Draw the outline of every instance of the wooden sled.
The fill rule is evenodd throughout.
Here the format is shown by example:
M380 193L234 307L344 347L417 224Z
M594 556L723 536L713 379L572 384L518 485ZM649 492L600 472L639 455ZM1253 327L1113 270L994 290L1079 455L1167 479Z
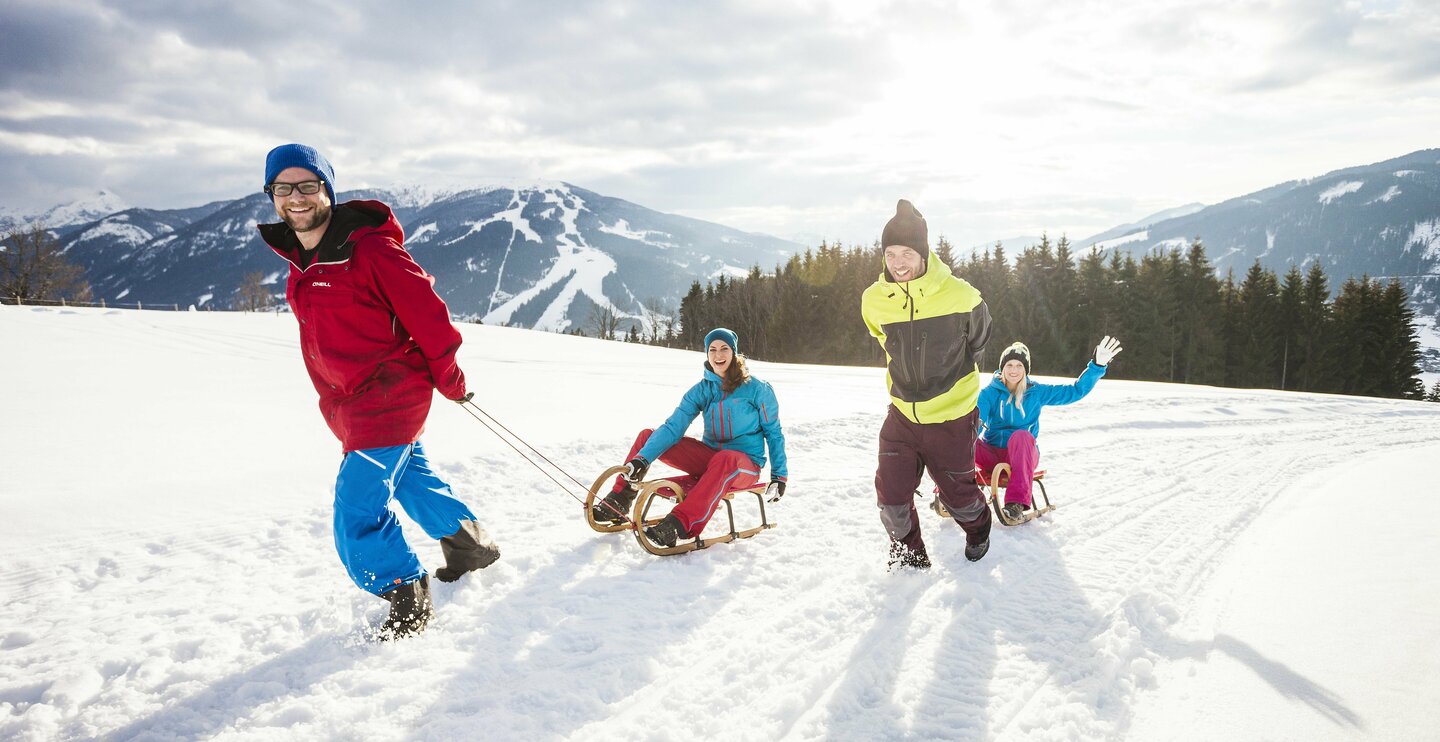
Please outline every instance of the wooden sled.
M662 556L681 554L715 545L753 536L767 529L776 527L776 523L768 520L764 499L765 483L729 491L722 496L729 532L710 538L699 537L665 548L651 540L644 534L644 528L658 523L664 517L650 517L649 510L656 497L674 500L677 505L685 499L684 489L670 480L657 480L641 482L637 487L639 493L626 521L616 524L595 522L592 510L598 498L603 498L602 492L608 492L610 483L626 469L623 465L609 468L596 479L584 502L585 519L592 529L599 532L633 531L638 542L647 552ZM732 503L734 495L748 492L757 498L762 524L742 531L736 528Z
M677 555L744 538L750 538L765 530L776 527L776 523L768 520L764 497L767 483L759 483L751 487L734 489L726 492L722 497L729 532L710 538L698 537L671 547L665 547L652 541L644 532L644 528L659 522L664 517L648 518L650 507L656 497L671 499L671 495L661 491L673 493L676 506L684 501L686 495L680 486L668 480L655 480L641 483L638 488L639 494L634 505L632 520L637 526L634 530L637 541L647 552L660 556ZM734 496L743 492L756 496L761 518L761 524L743 531L736 528L732 503Z
M1049 500L1043 481L1046 472L1042 469L1036 471L1032 478L1035 487L1032 491L1032 507L1024 512L1020 519L1012 519L1003 511L1004 499L1002 492L1008 484L1011 469L1007 463L1000 463L989 473L976 469L976 483L983 488L988 487L989 491L986 495L986 501L990 504L997 519L1002 525L1017 526L1040 517L1056 509ZM932 509L943 517L950 518L949 514L937 494L931 504ZM1043 506L1039 504L1043 499Z

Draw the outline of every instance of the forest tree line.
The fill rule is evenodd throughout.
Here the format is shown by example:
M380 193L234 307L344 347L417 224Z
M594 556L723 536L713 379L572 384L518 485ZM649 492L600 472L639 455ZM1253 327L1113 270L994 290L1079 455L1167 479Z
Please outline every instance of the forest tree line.
M953 271L979 289L993 316L992 338L982 358L982 371L992 371L999 350L1018 338L1031 347L1034 373L1058 376L1078 375L1098 339L1107 334L1121 338L1126 350L1108 374L1114 378L1440 400L1440 380L1427 395L1418 377L1421 354L1412 310L1398 281L1347 278L1332 300L1329 278L1317 261L1303 273L1293 265L1282 278L1256 261L1239 282L1232 273L1218 279L1198 238L1185 250L1154 251L1141 257L1092 251L1076 260L1066 239L1043 239L1010 260L1000 244L958 260L943 236L934 250ZM633 325L626 339L685 348L697 347L707 329L723 325L739 332L746 356L782 362L879 366L885 358L860 319L859 296L881 273L880 246L846 248L822 243L765 274L756 265L747 276L693 284L675 314L655 299L644 303L645 336ZM69 262L50 231L39 226L10 230L0 243L0 297L8 303L68 301L83 305L93 298L81 268ZM232 308L256 312L274 301L259 272L245 277ZM590 318L595 336L617 338L622 319L608 307Z
M1419 375L1420 346L1406 292L1395 279L1385 283L1366 277L1346 279L1332 299L1330 279L1317 261L1304 272L1293 265L1282 277L1255 262L1243 277L1217 276L1198 238L1186 249L1157 250L1140 257L1091 251L1077 260L1065 238L1053 242L1046 237L1011 260L1000 244L959 260L943 237L934 248L955 274L980 289L993 318L993 332L983 357L982 372L993 371L999 351L1016 339L1031 348L1034 374L1077 376L1102 335L1118 336L1126 349L1108 373L1113 378L1419 399L1427 397ZM860 295L882 272L881 248L822 244L765 273L755 266L747 276L692 284L668 333L651 333L650 343L697 348L707 329L722 325L738 332L745 355L768 361L881 366L884 356L860 319ZM1440 402L1440 385L1432 393Z

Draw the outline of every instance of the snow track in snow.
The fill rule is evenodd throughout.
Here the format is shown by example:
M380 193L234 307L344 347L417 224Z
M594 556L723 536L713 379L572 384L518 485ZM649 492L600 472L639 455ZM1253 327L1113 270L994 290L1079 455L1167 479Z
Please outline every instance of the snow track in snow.
M1277 667L1266 645L1191 635L1246 529L1307 501L1306 480L1380 452L1440 444L1440 405L1104 380L1083 403L1047 411L1040 441L1054 513L1020 528L995 527L990 553L978 564L963 559L963 533L928 510L928 479L916 504L935 566L927 573L889 573L873 492L875 445L886 397L880 370L754 363L754 371L777 388L789 443L792 490L769 511L779 527L750 540L664 560L643 553L630 535L589 531L577 503L468 418L437 398L426 441L432 460L502 545L500 562L455 584L434 584L438 616L422 638L394 645L368 643L363 632L383 620L386 604L351 587L333 554L328 493L338 461L296 354L293 318L266 315L61 311L0 307L0 332L29 351L0 367L7 421L0 433L7 474L0 488L0 618L0 737L8 739L380 738L603 739L675 737L754 739L1121 739L1169 669L1213 651L1305 703L1277 712L1324 716L1340 740L1384 711L1334 692L1329 682ZM482 406L583 482L622 458L637 429L660 422L699 374L700 354L465 324L461 362ZM439 547L401 516L424 563L439 566ZM736 500L737 523L754 523L755 505Z

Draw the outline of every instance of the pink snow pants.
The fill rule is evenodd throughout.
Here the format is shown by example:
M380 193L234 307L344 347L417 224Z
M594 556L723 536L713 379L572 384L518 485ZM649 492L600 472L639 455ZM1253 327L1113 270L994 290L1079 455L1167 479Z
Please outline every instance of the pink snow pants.
M975 453L976 466L989 475L998 463L1008 463L1011 471L1004 497L1006 503L1017 502L1029 509L1032 505L1032 479L1038 465L1039 452L1036 440L1030 432L1022 429L1014 432L1008 440L1007 446L1003 448L991 446L982 440L977 441Z
M684 530L679 536L688 538L700 533L713 515L724 493L753 486L758 482L760 471L746 454L738 451L714 449L694 438L682 437L677 443L660 455L660 461L683 472L687 475L669 479L685 490L685 500L671 511L679 520ZM647 429L640 431L626 459L635 458L654 430ZM612 491L619 491L624 485L623 478L618 477Z

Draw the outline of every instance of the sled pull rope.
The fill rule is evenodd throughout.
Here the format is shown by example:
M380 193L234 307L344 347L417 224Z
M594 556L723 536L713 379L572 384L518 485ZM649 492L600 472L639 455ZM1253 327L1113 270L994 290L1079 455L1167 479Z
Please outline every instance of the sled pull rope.
M538 464L506 437L496 430L496 425L512 438L522 444L537 456L578 486L583 488L586 486L537 450L522 438L507 428L495 418L472 401L468 401L461 406L468 413L514 450L523 458L558 486L568 495L584 504L583 500L579 498L563 483L558 480L545 469Z
M578 496L543 467L542 467L512 443L510 439L496 430L496 426L530 450L537 456L588 493L588 488L530 444L505 426L500 421L470 400L461 405L463 409L514 450L523 458L553 482L564 492L585 507L586 499ZM622 512L603 500L599 503L619 515L627 524L635 525L627 513Z

